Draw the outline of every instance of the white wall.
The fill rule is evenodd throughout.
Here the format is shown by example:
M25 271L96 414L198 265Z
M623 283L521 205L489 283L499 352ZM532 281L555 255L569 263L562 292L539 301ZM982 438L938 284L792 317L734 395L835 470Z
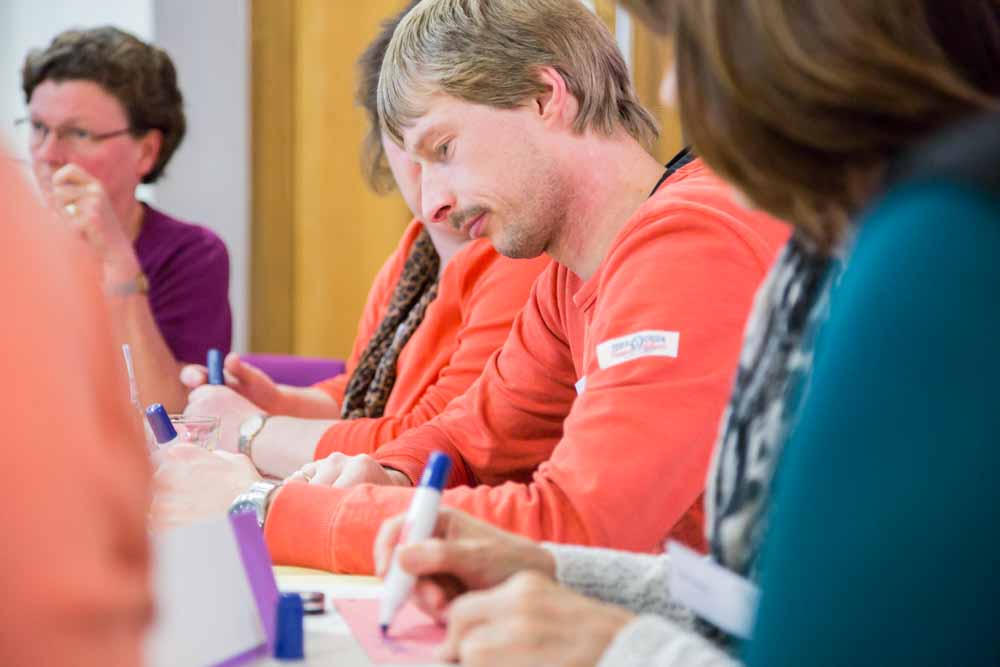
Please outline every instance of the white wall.
M246 351L249 338L250 182L250 128L249 3L245 0L153 0L153 40L170 54L178 70L178 78L185 101L188 134L168 166L166 176L157 185L157 205L176 217L210 227L226 241L230 257L230 299L234 320L233 350Z
M226 241L231 259L230 298L234 316L234 349L244 351L248 340L248 290L250 245L249 148L249 8L246 0L0 0L0 135L18 156L26 157L27 151L12 128L13 120L24 115L25 107L20 86L20 68L27 50L47 45L54 35L66 29L111 24L162 46L172 56L177 68L188 122L188 134L157 186L140 188L139 196L175 216L210 227Z

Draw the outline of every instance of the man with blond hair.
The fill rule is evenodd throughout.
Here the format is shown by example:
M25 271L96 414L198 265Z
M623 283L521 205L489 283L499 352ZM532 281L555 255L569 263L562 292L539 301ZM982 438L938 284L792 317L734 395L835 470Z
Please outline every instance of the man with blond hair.
M624 61L604 25L576 0L423 0L401 21L385 56L379 86L379 113L384 129L420 167L422 218L489 238L500 253L521 259L546 254L556 260L539 278L504 347L493 356L478 381L436 419L383 446L372 456L334 455L301 471L310 484L286 483L263 494L259 513L275 561L340 571L371 572L371 545L381 520L405 509L431 451L444 450L455 463L444 502L499 526L538 539L649 551L658 551L669 534L702 546L701 493L720 414L727 400L751 298L788 233L784 225L739 207L723 184L689 153L682 153L664 169L645 149L656 136L655 122L637 101ZM232 496L256 481L252 473L226 475ZM191 489L205 482L195 474L187 474Z

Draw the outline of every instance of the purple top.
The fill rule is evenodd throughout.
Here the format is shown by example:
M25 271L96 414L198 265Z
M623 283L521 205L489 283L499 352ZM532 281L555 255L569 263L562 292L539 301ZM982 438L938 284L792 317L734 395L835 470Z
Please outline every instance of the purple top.
M231 313L228 299L229 257L223 241L210 229L176 220L153 208L144 204L145 215L142 228L135 244L135 250L142 269L149 281L149 302L156 323L168 347L178 361L205 364L208 348L218 348L225 356L231 345Z

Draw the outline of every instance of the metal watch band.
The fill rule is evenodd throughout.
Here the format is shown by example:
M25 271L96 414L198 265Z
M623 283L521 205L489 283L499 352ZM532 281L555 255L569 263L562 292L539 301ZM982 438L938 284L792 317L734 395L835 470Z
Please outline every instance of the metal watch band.
M238 453L243 454L252 461L252 448L254 440L263 429L270 416L265 413L259 413L248 418L242 422L239 428L238 447Z
M270 499L273 493L282 484L278 482L257 481L248 490L238 496L234 502L230 505L229 514L237 514L248 512L254 512L259 527L263 528L265 521Z

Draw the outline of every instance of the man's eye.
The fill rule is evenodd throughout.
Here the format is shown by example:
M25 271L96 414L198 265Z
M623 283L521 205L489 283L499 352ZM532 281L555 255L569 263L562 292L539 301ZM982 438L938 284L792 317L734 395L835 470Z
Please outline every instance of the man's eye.
M67 136L73 139L80 140L86 140L90 138L91 134L89 131L73 127L69 127L71 128L66 128L65 132Z
M445 142L439 146L438 150L438 154L440 158L445 158L448 156L448 152L450 147L450 142Z
M48 127L43 123L39 121L33 120L30 123L32 130L39 133L48 133Z

